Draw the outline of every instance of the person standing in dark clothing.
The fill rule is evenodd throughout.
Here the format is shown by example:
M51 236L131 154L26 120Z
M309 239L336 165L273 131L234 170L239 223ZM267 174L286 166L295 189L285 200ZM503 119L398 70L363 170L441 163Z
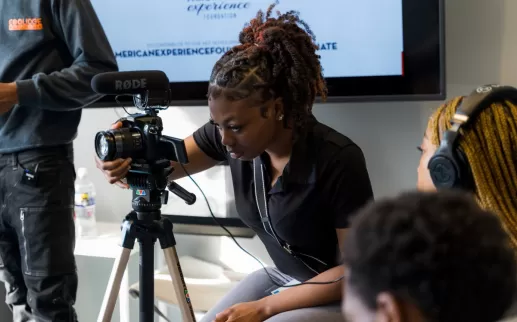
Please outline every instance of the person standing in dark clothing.
M75 234L73 217L74 213L74 187L75 175L72 143L76 136L83 108L102 97L92 91L90 85L91 78L97 73L118 70L115 56L91 3L87 0L50 0L46 1L24 0L14 1L0 0L1 27L0 32L0 279L6 286L6 302L13 312L13 321L77 321L74 307L78 283L74 254Z

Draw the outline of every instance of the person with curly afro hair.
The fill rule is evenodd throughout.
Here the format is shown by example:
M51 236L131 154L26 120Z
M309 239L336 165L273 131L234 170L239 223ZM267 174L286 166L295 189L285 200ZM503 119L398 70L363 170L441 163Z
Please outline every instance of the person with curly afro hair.
M478 322L493 322L502 319L511 305L517 288L517 274L515 256L510 237L506 232L502 223L494 213L479 206L472 196L460 190L441 190L437 192L411 192L372 203L360 211L354 219L344 245L344 264L346 271L344 290L343 311L347 322L389 321L394 322L455 322L459 321Z

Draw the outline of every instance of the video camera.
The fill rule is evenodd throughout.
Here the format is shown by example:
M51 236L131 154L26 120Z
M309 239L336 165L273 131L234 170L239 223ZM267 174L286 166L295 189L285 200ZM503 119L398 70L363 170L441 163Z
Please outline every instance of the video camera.
M132 95L135 106L144 112L139 114L131 114L129 117L117 120L122 122L122 128L99 131L95 137L95 150L98 157L103 161L112 161L119 158L132 158L131 168L126 177L128 184L133 191L133 209L159 209L161 204L166 204L168 195L165 190L167 188L190 204L195 203L195 195L188 192L173 182L167 182L167 178L174 170L170 161L175 161L181 164L188 164L188 157L183 140L162 134L163 128L163 121L158 115L159 110L167 109L170 101L169 79L162 71L138 71L134 72L109 72L99 74L93 77L91 84L93 90L97 93L107 95ZM157 198L161 199L159 204Z

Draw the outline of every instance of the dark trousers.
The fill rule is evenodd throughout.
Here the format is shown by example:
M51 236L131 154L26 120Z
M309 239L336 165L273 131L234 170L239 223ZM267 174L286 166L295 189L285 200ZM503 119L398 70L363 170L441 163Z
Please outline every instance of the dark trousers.
M74 190L75 172L73 162L73 146L66 146L36 149L22 152L0 155L0 279L6 286L6 303L12 309L14 322L28 321L49 322L73 321L77 320L74 308L78 281L74 253L75 242L74 215ZM35 172L35 182L30 178Z

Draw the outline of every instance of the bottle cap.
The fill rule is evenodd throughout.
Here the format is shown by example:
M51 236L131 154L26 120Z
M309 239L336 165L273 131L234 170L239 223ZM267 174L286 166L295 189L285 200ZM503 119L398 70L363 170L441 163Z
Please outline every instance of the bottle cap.
M82 167L77 170L77 177L80 179L82 179L86 177L88 173L88 172L87 168Z

